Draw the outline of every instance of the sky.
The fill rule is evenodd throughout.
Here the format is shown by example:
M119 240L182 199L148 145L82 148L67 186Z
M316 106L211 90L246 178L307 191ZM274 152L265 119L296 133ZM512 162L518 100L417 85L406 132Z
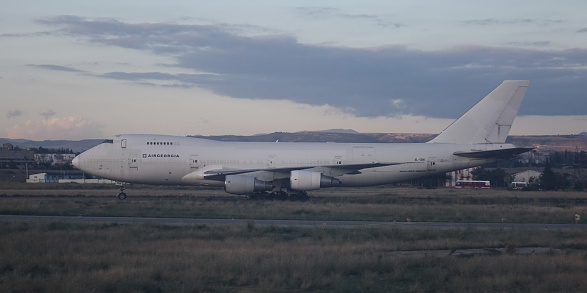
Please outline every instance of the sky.
M259 133L309 131L332 129L353 129L360 132L405 133L439 133L503 81L510 79L532 80L510 135L577 134L587 129L587 1L344 1L258 1L58 1L4 0L0 14L0 137L40 140L100 138L122 133L144 133L178 135L251 135Z

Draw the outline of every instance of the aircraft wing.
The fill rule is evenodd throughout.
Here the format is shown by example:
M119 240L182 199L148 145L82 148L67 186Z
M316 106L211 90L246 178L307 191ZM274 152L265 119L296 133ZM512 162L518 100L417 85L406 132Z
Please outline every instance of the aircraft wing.
M512 148L492 150L474 150L463 152L455 152L454 155L462 157L476 158L483 159L491 158L504 159L509 159L519 154L527 152L532 150L534 148L515 147L517 148Z
M352 164L318 165L320 166L303 166L295 167L273 168L251 169L229 169L216 166L221 168L213 168L206 170L200 170L187 174L182 180L187 181L194 179L201 179L221 181L225 180L225 177L229 175L234 175L258 172L265 172L280 173L281 177L289 177L289 172L297 170L316 169L322 171L330 176L338 176L350 173L355 173L362 169L380 167L393 165L406 164L403 162L399 163L374 163Z

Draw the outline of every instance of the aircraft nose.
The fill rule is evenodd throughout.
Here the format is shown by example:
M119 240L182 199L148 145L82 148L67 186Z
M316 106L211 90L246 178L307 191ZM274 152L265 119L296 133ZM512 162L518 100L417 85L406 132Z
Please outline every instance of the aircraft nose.
M75 168L80 169L80 161L79 157L80 157L79 155L73 158L75 159L72 160L72 164Z

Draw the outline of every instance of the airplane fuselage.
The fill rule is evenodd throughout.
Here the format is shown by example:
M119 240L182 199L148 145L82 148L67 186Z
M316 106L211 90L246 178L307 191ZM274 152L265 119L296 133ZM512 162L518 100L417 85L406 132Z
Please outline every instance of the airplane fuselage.
M262 170L248 172L246 176L251 176L263 181L277 181L289 178L291 170L302 170L314 171L340 180L337 186L365 186L385 184L491 163L496 159L484 159L461 157L453 154L457 152L482 151L515 147L510 144L475 144L467 145L411 143L298 143L276 142L272 143L250 142L225 142L187 137L156 135L135 135L116 135L77 157L75 164L79 169L97 176L118 181L132 183L163 184L181 185L186 184L224 186L224 180L211 180L204 177L206 170ZM347 172L344 166L351 166L360 164L381 166L361 169L354 172Z

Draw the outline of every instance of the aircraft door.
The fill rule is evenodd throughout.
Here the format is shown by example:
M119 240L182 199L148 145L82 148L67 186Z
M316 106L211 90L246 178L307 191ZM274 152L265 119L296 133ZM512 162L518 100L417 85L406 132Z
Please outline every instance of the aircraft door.
M127 140L126 139L122 139L121 142L121 148L126 148L127 144Z
M436 169L436 158L434 157L429 157L427 161L427 170L430 171L435 171Z
M133 154L129 156L128 160L128 164L129 168L138 168L138 156Z
M191 155L190 158L190 168L193 169L197 169L198 167L198 155Z

